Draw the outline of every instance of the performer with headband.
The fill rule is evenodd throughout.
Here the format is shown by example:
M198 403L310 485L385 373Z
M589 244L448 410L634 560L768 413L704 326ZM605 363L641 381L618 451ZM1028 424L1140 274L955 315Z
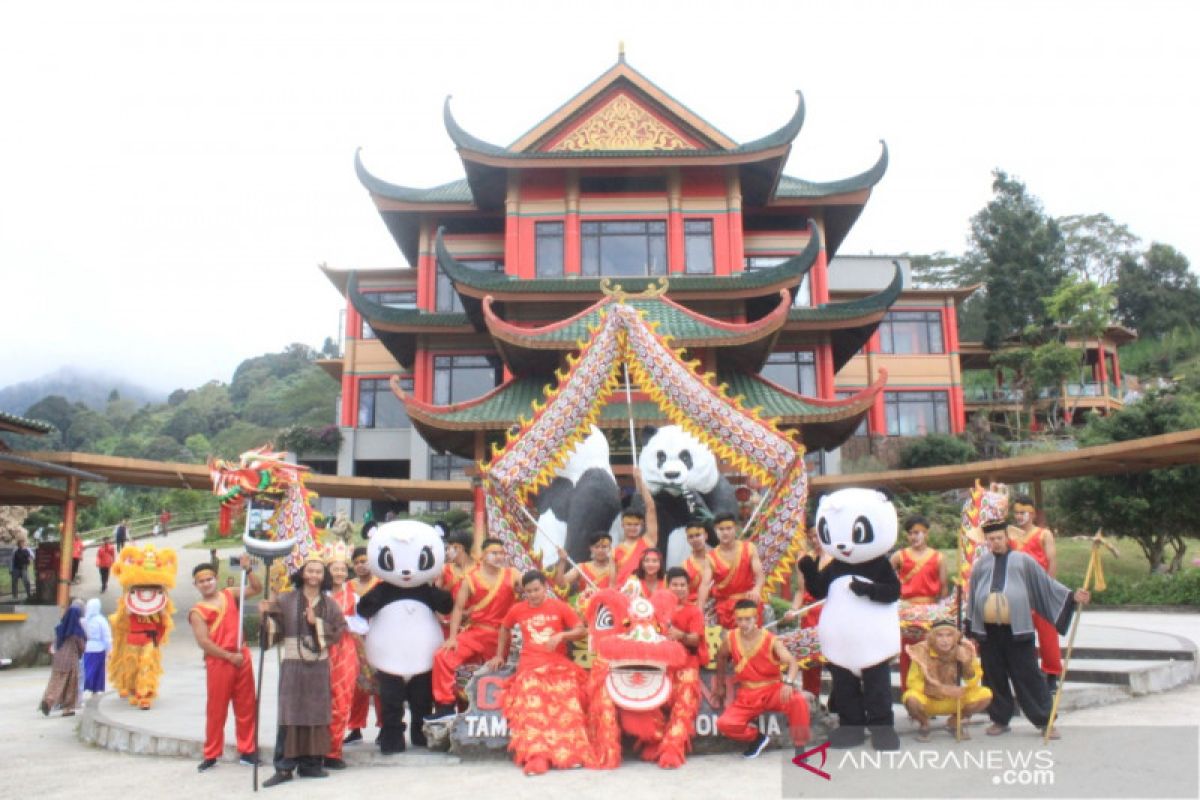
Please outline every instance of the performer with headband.
M471 556L470 552L473 542L471 534L463 530L452 530L445 537L445 559L442 576L439 580L437 585L450 593L452 597L457 597L459 588L469 572L477 566L475 559Z
M516 570L506 565L507 559L501 539L489 538L482 543L482 562L467 574L459 587L451 617L449 636L434 656L432 683L436 711L427 719L434 720L451 716L456 712L457 694L456 672L461 665L474 662L485 662L496 655L499 630L508 612L517 599L520 577Z
M650 491L643 481L640 469L634 467L633 474L638 497L622 513L621 520L623 535L623 540L614 547L612 556L617 572L616 586L620 588L639 565L644 551L658 547L658 528L656 507ZM640 509L637 503L640 498Z
M1030 555L1052 579L1057 577L1057 560L1055 536L1050 529L1037 526L1035 522L1037 508L1029 495L1018 495L1013 499L1012 508L1015 525L1009 525L1008 532L1011 549ZM1042 671L1045 675L1051 695L1055 694L1063 669L1059 635L1053 623L1034 611L1033 618Z
M715 532L707 519L691 518L685 527L686 541L690 549L689 555L681 564L688 578L688 602L697 606L703 614L711 590L712 574L708 543L710 535L715 536Z
M612 549L612 541L610 533L606 530L600 530L591 534L589 541L589 550L591 559L567 570L568 554L564 548L558 548L559 558L555 565L554 578L555 584L570 591L578 588L587 589L593 586L597 589L613 588L616 575L616 569L611 557ZM581 582L584 587L578 587Z
M324 755L330 751L331 689L329 650L343 635L347 624L340 609L325 593L333 587L319 549L314 548L291 579L295 589L270 600L260 601L260 611L271 643L282 642L283 654L279 675L278 712L279 723L274 758L275 773L262 784L266 789L291 780L295 770L304 778L320 778L329 776L322 766Z
M718 623L727 630L735 628L734 611L735 605L743 601L753 602L761 615L761 596L765 581L765 572L756 548L752 543L737 539L738 527L733 514L725 513L716 516L714 523L719 545L708 553L712 577L711 595L715 600Z
M258 761L255 724L255 691L251 652L240 636L240 602L237 592L230 588L218 589L218 573L213 565L205 561L193 569L193 582L201 597L188 614L188 620L197 643L204 654L207 685L206 726L203 759L197 767L201 773L215 766L224 749L224 732L229 706L233 705L240 763L253 766ZM249 554L242 554L240 563L247 576L248 590L245 597L253 597L262 590L262 582L252 570Z
M728 665L732 660L734 677L737 687L733 700L718 718L717 727L721 734L736 741L750 743L743 755L747 758L756 758L766 749L771 737L750 723L765 713L775 711L786 713L793 745L798 755L810 736L808 704L797 682L798 663L774 634L758 627L759 607L753 600L743 599L736 602L733 612L736 625L718 651L716 673L713 684L713 705L718 708L724 705ZM780 679L781 666L786 668L786 678Z
M913 515L904 520L904 527L910 546L893 554L890 560L901 582L901 600L916 604L932 604L945 597L949 591L946 561L940 552L928 546L929 522L924 516ZM907 645L914 645L923 640L921 635L914 636L903 629L904 635L900 655L901 692L906 689L910 662Z

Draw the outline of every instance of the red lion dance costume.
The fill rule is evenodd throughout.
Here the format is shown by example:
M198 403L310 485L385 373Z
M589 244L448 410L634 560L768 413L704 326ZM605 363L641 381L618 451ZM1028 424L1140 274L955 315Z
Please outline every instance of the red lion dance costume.
M122 698L128 698L130 704L148 710L157 695L158 684L162 673L160 648L165 645L174 626L172 618L175 608L166 591L174 588L177 565L176 553L171 549L156 550L153 545L130 545L124 546L111 572L123 587L123 594L116 612L109 617L112 631L113 647L109 663L109 679Z
M598 591L588 602L587 615L592 644L596 654L588 682L588 730L592 753L589 767L608 770L621 765L621 733L633 736L643 759L668 769L683 766L690 748L700 703L700 681L697 668L687 665L687 653L679 643L663 636L676 605L675 597L664 591L655 592L653 598L629 597L611 588Z

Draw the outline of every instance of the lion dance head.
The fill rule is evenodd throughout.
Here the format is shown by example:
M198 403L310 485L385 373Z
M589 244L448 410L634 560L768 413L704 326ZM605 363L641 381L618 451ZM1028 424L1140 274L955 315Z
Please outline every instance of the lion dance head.
M655 592L652 598L630 596L607 588L591 596L586 608L591 645L596 655L589 678L589 737L592 743L594 767L615 769L621 762L621 733L633 736L644 760L655 761L664 768L681 767L690 748L700 698L698 669L687 667L687 654L682 645L666 636L677 600L666 591Z
M109 664L110 680L121 696L139 708L148 709L157 694L158 683L162 673L160 648L166 643L173 626L172 615L175 609L167 593L176 586L177 558L175 551L169 548L157 549L152 545L130 544L124 547L111 571L122 587L123 594L116 611L110 618L113 636L113 649Z

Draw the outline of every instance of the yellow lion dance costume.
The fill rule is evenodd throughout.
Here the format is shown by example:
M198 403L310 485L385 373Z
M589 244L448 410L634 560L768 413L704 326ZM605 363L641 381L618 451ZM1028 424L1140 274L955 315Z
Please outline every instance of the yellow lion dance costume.
M171 549L156 550L154 546L130 544L124 547L111 572L122 586L123 594L117 611L109 617L112 629L113 647L109 664L110 682L130 704L148 710L156 696L162 671L160 647L166 644L173 625L174 605L166 592L174 588L177 569L177 554Z

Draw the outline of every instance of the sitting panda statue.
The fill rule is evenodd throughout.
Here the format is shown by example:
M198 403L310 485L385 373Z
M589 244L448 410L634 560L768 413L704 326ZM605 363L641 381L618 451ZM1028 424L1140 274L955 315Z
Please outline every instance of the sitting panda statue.
M711 517L724 513L737 514L738 506L734 488L718 469L716 458L710 449L678 425L670 425L660 428L648 426L643 429L638 464L642 477L654 500L657 516L659 549L663 551L667 568L681 565L690 554L684 529L689 519L697 515ZM710 546L716 546L716 541L709 541Z
M443 573L444 545L435 528L415 520L399 520L378 525L367 544L370 570L380 581L358 601L357 616L366 621L365 650L368 662L376 672L381 700L381 729L379 744L384 755L405 751L405 707L407 703L412 725L410 739L414 746L427 746L420 721L433 710L432 669L434 654L444 641L443 632L435 613L448 614L454 608L450 592L435 587L434 582ZM365 624L352 622L351 629L360 629Z
M826 599L818 627L819 642L832 676L831 708L839 715L839 727L829 735L832 748L849 748L864 743L868 728L875 750L899 750L899 740L894 727L889 661L900 652L899 609L900 582L887 557L896 540L898 524L894 506L884 494L873 489L852 488L834 492L820 499L815 519L821 550L834 560L821 570L811 556L804 556L799 565L807 589L814 597Z
M579 564L589 559L589 536L600 530L611 531L621 509L620 492L611 468L608 440L594 424L589 435L577 444L550 484L538 494L536 505L539 512L538 527L549 541L565 550ZM551 548L543 548L542 565L548 569L558 561L558 552Z

